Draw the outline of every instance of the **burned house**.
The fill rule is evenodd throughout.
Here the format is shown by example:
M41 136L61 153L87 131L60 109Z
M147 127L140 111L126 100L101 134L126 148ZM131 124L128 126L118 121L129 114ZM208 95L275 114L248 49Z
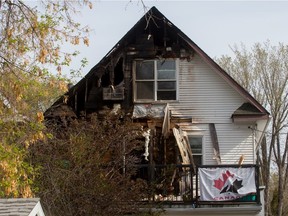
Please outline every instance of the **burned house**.
M150 178L156 178L165 170L172 169L170 177L170 187L177 188L177 192L170 196L169 189L153 196L153 200L168 201L173 208L168 209L166 214L175 215L189 213L205 215L219 215L229 212L234 215L259 215L263 213L261 202L258 169L256 162L256 154L269 120L269 112L221 68L197 45L161 13L154 6L134 25L88 74L69 90L50 110L60 108L62 112L61 118L66 123L73 118L85 117L93 113L100 115L108 110L112 112L119 109L132 118L135 124L141 124L145 130L143 142L143 167L150 172ZM46 118L56 117L46 113Z

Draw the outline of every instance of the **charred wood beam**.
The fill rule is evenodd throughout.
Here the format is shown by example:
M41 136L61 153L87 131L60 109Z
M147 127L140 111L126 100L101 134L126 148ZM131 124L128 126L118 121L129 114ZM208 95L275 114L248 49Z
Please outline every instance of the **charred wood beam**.
M221 159L219 145L217 134L216 130L215 125L214 123L210 123L209 126L210 134L213 146L214 154L215 158L217 162L217 164L221 164Z
M78 94L76 91L74 98L75 96L74 103L74 109L77 114L78 108L77 110L78 103L77 105L78 101L77 103L78 95Z
M86 107L88 95L88 80L86 77L85 82L85 89L84 104L84 108L85 118L86 116Z

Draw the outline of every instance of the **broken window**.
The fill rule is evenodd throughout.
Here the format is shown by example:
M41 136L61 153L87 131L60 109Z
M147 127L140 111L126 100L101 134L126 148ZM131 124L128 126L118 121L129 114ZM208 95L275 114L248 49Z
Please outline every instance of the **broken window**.
M193 158L195 165L202 165L202 150L203 136L199 135L189 135L188 137L189 141L193 156Z
M138 61L136 62L135 81L135 95L134 97L135 101L155 101L172 100L176 100L177 96L177 69L175 60L169 60L156 60Z

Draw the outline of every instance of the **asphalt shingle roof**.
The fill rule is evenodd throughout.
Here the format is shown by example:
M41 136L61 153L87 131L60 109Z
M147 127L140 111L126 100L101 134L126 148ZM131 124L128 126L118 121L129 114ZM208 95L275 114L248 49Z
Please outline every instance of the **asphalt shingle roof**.
M32 211L36 205L40 200L39 198L10 198L6 199L0 199L0 216L28 216Z

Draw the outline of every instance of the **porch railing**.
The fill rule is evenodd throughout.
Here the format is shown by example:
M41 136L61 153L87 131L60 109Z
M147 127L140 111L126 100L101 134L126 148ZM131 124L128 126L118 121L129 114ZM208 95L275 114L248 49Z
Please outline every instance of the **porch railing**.
M195 207L201 207L201 205L230 205L253 204L260 204L259 177L259 168L255 165L244 165L240 166L236 165L215 165L197 166L195 172L192 165L180 165L172 164L168 165L150 164L142 164L137 166L137 176L147 180L148 188L146 198L142 201L149 202L159 202L171 205L192 205ZM201 193L200 186L202 182L199 178L199 170L203 168L211 170L220 168L224 170L229 170L230 168L237 169L253 169L254 174L253 176L256 187L256 192L234 200L205 200L201 199ZM220 177L223 184L223 176Z

